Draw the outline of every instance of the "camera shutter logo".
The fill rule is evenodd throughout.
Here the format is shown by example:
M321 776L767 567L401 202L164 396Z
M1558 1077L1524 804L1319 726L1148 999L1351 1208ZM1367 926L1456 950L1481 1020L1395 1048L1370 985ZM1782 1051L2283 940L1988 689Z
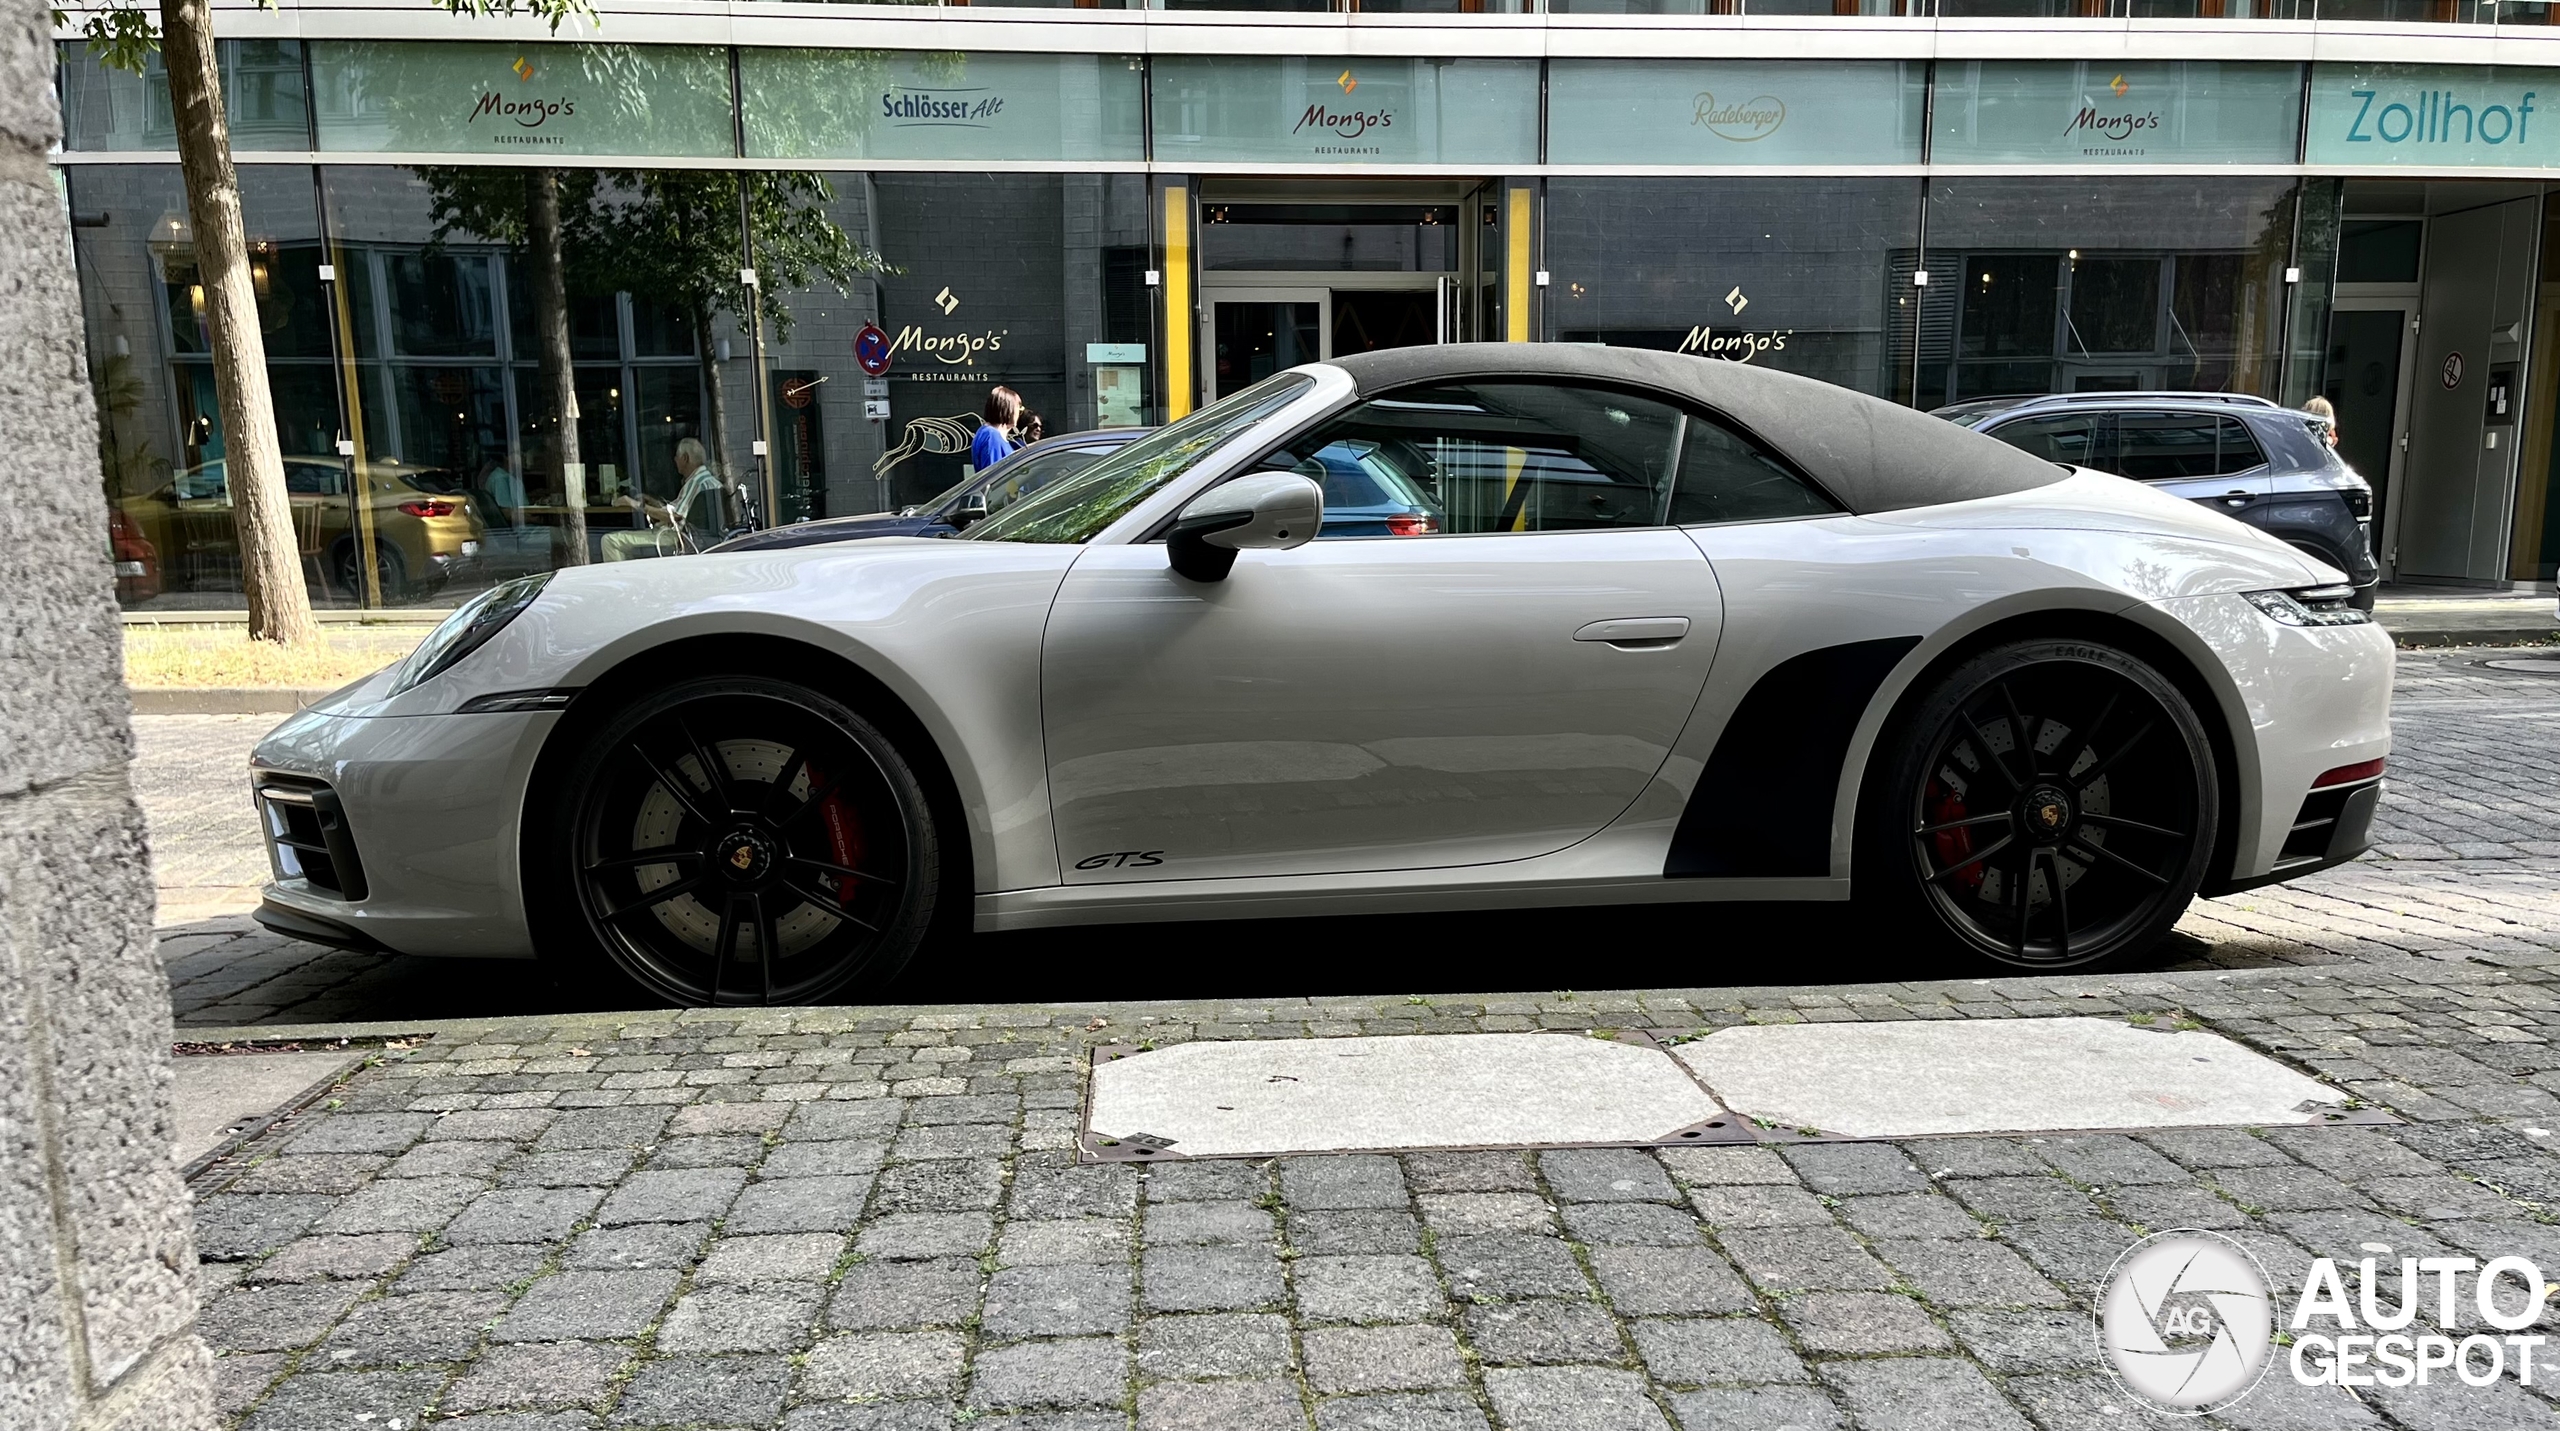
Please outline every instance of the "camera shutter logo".
M2127 1391L2161 1410L2196 1416L2227 1407L2249 1392L2271 1363L2274 1317L2267 1280L2252 1255L2233 1241L2210 1232L2188 1229L2154 1234L2127 1251L2112 1270L2096 1316L2098 1348Z

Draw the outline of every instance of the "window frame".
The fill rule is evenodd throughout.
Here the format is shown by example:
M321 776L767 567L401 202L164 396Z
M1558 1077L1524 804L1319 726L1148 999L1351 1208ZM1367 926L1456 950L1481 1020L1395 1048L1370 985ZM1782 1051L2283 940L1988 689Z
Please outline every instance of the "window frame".
M2214 434L2212 463L2215 470L2206 473L2137 477L2118 472L2129 479L2148 485L2167 482L2217 481L2243 477L2262 472L2271 466L2264 447L2248 429L2246 421L2233 412L2188 408L2161 408L2157 409L2119 410L2115 415L2115 426L2119 435L2115 454L2121 467L2123 456L2121 437L2123 421L2127 417L2176 419L2210 424ZM2258 459L2255 463L2226 471L2222 469L2223 433L2225 424L2235 425L2247 438Z
M1348 401L1308 420L1305 424L1258 449L1189 499L1193 500L1231 481L1275 470L1262 466L1270 457L1360 407L1407 392L1439 386L1480 383L1545 385L1614 394L1667 405L1684 419L1669 459L1669 480L1659 495L1656 519L1645 524L1513 531L1465 532L1440 531L1419 536L1348 535L1318 539L1332 542L1442 540L1475 538L1580 535L1611 531L1670 531L1825 519L1850 514L1852 510L1779 445L1769 441L1745 424L1688 395L1644 384L1624 381L1551 378L1499 372L1446 375L1365 394L1355 390ZM1792 477L1832 507L1832 511L1714 522L1674 523L1668 520L1688 442L1688 424L1702 421L1715 424L1773 458ZM1165 540L1179 514L1177 509L1134 539L1135 544Z
M2085 464L2087 470L2114 473L2119 464L2120 452L2118 445L2118 409L2094 408L2085 411L2066 409L2029 412L2003 418L1975 430L1987 437L2007 443L1999 434L2003 428L2041 421L2055 421L2084 417L2093 424L2092 443L2106 464Z

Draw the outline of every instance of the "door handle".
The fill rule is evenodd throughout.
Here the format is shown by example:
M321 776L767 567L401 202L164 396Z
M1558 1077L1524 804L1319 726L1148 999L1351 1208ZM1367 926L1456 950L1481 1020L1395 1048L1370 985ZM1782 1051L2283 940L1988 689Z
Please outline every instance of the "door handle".
M2246 490L2235 489L2216 499L2224 505L2235 508L2244 507L2255 501L2255 494Z
M1580 642L1601 642L1622 649L1664 648L1675 644L1687 634L1691 624L1687 617L1612 618L1587 624L1573 634L1573 639Z

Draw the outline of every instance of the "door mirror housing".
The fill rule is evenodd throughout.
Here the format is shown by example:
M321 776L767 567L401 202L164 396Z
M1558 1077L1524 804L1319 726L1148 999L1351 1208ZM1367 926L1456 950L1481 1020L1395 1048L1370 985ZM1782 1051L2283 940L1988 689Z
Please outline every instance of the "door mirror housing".
M986 493L981 489L965 493L957 501L945 520L956 529L963 529L989 515L989 508Z
M1321 525L1323 506L1322 487L1301 475L1273 473L1247 476L1225 484L1195 499L1176 519L1167 541L1169 562L1176 573L1197 582L1219 581L1228 576L1239 550L1291 550L1315 538Z

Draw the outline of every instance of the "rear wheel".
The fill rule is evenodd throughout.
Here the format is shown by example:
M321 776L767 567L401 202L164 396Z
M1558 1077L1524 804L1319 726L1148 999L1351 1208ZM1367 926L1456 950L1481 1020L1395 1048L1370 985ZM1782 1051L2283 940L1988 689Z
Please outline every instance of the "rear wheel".
M2047 640L2016 643L1985 652L1949 673L1925 695L1899 733L1904 745L1866 806L1858 871L1859 900L1901 928L1916 922L1955 946L2009 966L2045 970L2085 966L2138 954L2167 934L2201 887L2214 845L2219 811L2212 747L2193 709L2177 688L2139 658L2101 644Z
M399 547L386 539L375 541L375 564L380 598L386 604L403 602L411 596L406 561ZM353 538L345 538L333 550L331 565L333 581L352 601L363 603L366 593L358 542Z
M552 887L545 950L584 977L619 977L662 1000L684 1005L808 1004L878 988L901 970L925 935L936 905L939 853L934 819L912 770L885 734L830 696L790 683L751 676L696 680L640 699L589 738L563 784L548 859Z

